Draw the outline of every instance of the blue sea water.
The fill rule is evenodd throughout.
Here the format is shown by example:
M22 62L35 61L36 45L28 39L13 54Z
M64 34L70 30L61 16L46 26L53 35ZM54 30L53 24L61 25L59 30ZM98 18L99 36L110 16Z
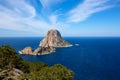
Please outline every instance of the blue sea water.
M72 70L75 72L75 76L74 80L120 80L120 38L118 37L81 37L77 38L73 37L74 38L70 37L72 38L65 38L68 42L72 43L74 46L67 48L59 48L52 54L40 56L39 56L21 55L17 54L25 60L27 61L36 62L41 61L46 63L50 65L53 65L57 63L63 64L63 65ZM25 37L21 38L0 38L0 45L9 45L14 48L18 51L22 49L27 46L31 46L34 49L38 47L39 43L42 38L36 37L28 38L24 38ZM80 46L76 46L73 44L80 44Z

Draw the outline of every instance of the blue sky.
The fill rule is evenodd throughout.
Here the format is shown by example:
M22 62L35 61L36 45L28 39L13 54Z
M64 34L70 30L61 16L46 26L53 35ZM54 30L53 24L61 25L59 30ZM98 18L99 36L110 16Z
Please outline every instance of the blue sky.
M62 34L62 36L73 36L77 37L82 36L120 36L120 0L0 0L0 37L22 37L28 36L26 37L40 36L44 36L48 30L53 29L58 29Z

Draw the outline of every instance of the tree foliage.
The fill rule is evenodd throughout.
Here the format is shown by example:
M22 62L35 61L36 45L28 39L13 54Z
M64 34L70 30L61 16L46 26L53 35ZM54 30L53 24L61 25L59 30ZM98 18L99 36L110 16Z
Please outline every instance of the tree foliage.
M48 67L44 67L41 69L37 71L34 71L29 74L25 74L21 76L20 77L21 80L27 79L28 80L72 80L73 79L73 75L74 75L72 71L67 69L67 68L60 64L55 64L54 66Z
M73 71L72 71L68 69L64 66L60 64L56 64L52 66L48 66L46 63L40 62L28 62L21 59L23 58L20 58L20 57L16 55L16 51L12 48L9 46L1 46L0 49L0 74L3 74L5 74L1 76L1 75L0 76L0 79L6 79L5 76L9 74L6 73L8 72L12 69L15 68L20 70L25 73L21 75L20 75L16 80L72 80L74 75ZM14 80L13 78L11 78L7 80L12 80L12 79Z
M3 69L16 67L17 64L21 61L22 61L22 59L16 55L16 53L14 49L9 46L1 46L0 49L0 68L2 68Z

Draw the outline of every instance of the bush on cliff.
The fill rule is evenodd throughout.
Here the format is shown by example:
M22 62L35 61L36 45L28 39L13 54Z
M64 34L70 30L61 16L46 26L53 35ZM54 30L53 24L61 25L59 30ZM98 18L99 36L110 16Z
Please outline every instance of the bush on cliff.
M72 80L74 75L73 73L74 72L68 69L64 66L60 64L56 64L53 66L49 66L45 63L41 62L28 62L21 59L23 58L20 58L20 57L16 55L16 51L12 48L8 46L1 46L0 49L0 79L6 79L7 76L7 79L8 80L9 80L8 78L9 77L10 79L11 80L11 79L16 80ZM21 70L24 74L21 75L14 78L9 76L9 72L12 70L14 69L12 68L15 68Z

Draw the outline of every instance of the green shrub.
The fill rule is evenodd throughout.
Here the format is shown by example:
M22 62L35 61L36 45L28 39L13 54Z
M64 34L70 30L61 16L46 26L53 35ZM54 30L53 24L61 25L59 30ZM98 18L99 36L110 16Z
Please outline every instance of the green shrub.
M0 72L8 70L7 71L6 75L10 72L9 71L13 69L14 68L16 68L24 72L24 74L18 77L16 80L72 80L74 75L73 71L72 71L68 69L64 66L60 64L56 64L53 66L49 66L45 63L41 62L28 62L21 59L23 58L20 58L20 57L16 55L16 51L12 48L9 46L1 46L0 49ZM0 74L0 79L4 79L5 77L5 76L1 76ZM10 80L13 78L8 79Z
M1 46L0 49L0 68L3 69L9 69L7 68L12 69L14 67L16 67L17 63L21 62L23 60L21 58L16 55L16 51L12 48L9 46Z
M37 71L34 71L29 74L25 74L21 76L20 77L21 80L25 79L30 80L72 80L74 75L74 73L73 72L62 65L60 64L56 64L56 65L49 67L44 67L41 69Z

